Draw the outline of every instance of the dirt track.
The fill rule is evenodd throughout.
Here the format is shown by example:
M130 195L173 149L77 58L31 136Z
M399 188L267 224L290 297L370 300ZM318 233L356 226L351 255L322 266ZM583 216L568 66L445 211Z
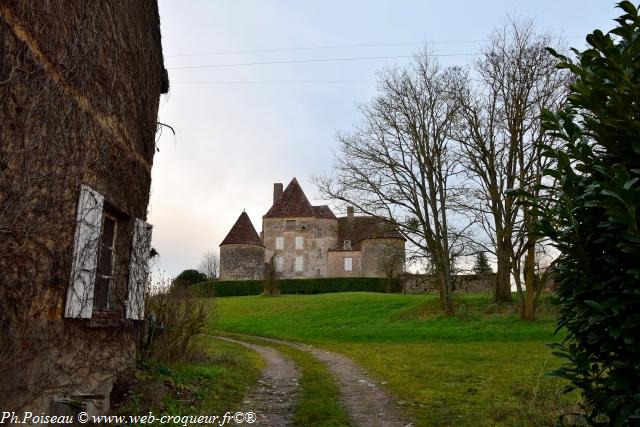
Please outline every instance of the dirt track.
M340 388L342 402L353 422L357 426L377 426L404 427L412 425L405 413L394 398L378 384L370 378L366 371L347 357L308 345L274 339L252 336L245 336L253 340L261 340L287 346L310 353L319 361L326 365L329 371ZM237 340L223 338L233 342L244 345L259 352L266 350L270 350L277 353L275 350ZM235 335L241 339L242 335Z
M224 337L215 336L214 338L223 340L244 346L258 353L266 362L257 386L249 395L245 401L245 410L255 412L257 419L255 423L245 425L266 426L288 426L292 424L292 420L298 399L298 393L299 389L298 380L300 372L296 364L289 358L271 348Z

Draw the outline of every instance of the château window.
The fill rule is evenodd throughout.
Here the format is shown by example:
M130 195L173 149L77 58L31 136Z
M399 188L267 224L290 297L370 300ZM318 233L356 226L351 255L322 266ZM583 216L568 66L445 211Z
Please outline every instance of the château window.
M295 271L298 272L302 272L304 268L304 264L303 257L300 256L295 258Z
M276 237L275 245L275 249L277 250L281 250L284 249L284 237L279 236L281 237Z
M321 249L317 249L317 258L321 258L322 256L322 251Z
M349 240L344 240L343 245L343 249L346 250L351 250L351 241Z
M277 257L274 257L275 271L278 272L282 272L284 269L284 261L283 257L279 256L275 256Z
M285 223L285 230L290 231L294 231L296 228L296 220L286 220Z
M316 231L316 236L314 237L319 238L321 237L321 232L320 228L317 228Z
M352 266L353 268L352 262L352 258L344 258L344 267L345 271L352 271Z
M295 240L295 249L298 250L302 250L304 247L304 237L302 236L297 236Z

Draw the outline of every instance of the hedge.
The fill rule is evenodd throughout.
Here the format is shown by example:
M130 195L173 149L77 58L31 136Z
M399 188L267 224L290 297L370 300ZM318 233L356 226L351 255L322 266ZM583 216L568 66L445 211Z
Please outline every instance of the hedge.
M385 278L314 278L310 279L279 279L277 285L281 294L313 294L339 292L377 292L382 293L398 291L397 281ZM206 281L191 286L190 288L202 296L235 296L258 295L263 292L264 280L247 280L245 281Z

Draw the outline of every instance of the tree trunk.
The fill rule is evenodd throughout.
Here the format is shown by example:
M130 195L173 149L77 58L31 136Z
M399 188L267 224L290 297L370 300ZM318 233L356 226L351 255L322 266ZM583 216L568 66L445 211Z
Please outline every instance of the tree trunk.
M497 246L497 272L493 298L495 302L512 302L511 285L511 262L508 247L508 241L504 237L500 236Z
M442 282L443 291L442 295L443 295L442 303L444 312L446 316L450 317L454 316L453 294L451 286L452 286L451 277L447 278L443 277L441 282Z
M535 245L531 244L528 248L525 258L524 274L525 284L525 302L524 306L523 319L532 321L535 320L536 302L536 294L535 261Z
M453 293L453 281L451 273L451 269L449 267L447 261L443 261L440 274L441 290L441 300L443 308L445 315L450 317L454 316Z

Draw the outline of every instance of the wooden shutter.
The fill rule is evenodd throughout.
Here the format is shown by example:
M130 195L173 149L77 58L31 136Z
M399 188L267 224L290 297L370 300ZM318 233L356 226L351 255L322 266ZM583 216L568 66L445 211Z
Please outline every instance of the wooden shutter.
M295 249L300 250L302 250L304 247L304 237L302 236L297 236L295 239Z
M94 290L100 237L102 225L104 197L94 190L85 185L81 187L77 210L70 285L68 290L65 311L65 318L90 318L92 314Z
M126 305L126 318L130 319L141 320L144 318L144 309L145 287L149 271L148 265L150 250L152 230L152 226L139 219L135 218L133 226L133 230L132 245L129 266L128 295Z

